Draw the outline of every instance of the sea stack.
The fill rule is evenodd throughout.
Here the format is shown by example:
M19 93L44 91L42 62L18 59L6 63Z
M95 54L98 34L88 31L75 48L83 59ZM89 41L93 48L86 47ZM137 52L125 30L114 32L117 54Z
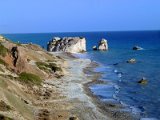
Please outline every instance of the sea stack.
M99 42L98 49L99 50L103 51L108 50L108 44L106 39L103 39Z
M63 38L55 37L50 41L48 42L47 46L47 50L50 52L61 52L59 51L63 52L78 53L87 51L86 50L86 39L82 37L65 37Z

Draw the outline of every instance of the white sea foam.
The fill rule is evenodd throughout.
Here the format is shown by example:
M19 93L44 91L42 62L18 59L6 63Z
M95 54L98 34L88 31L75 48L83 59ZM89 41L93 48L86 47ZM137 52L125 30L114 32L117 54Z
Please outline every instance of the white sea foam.
M159 120L156 118L142 118L139 120Z

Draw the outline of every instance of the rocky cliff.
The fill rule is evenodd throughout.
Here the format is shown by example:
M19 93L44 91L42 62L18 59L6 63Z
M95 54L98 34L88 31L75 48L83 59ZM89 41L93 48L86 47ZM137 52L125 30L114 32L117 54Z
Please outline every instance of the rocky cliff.
M86 39L81 37L65 37L63 38L55 37L50 41L48 42L47 46L47 50L50 52L55 52L60 51L73 53L77 53L86 51Z

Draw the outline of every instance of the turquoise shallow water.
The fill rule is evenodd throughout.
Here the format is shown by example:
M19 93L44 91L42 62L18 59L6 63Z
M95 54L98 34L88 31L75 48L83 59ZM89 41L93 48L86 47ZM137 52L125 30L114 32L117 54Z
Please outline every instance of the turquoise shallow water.
M101 79L105 81L109 81L109 84L95 85L91 86L91 90L104 102L109 100L117 102L122 103L127 107L131 107L134 114L139 114L143 117L154 118L160 119L160 31L138 31L136 32L102 32L80 33L55 33L33 34L5 34L6 37L15 41L19 41L23 43L28 43L30 42L38 44L46 48L46 43L53 37L58 36L62 37L71 36L81 36L86 37L87 41L87 48L88 52L80 56L85 58L89 58L101 64L101 66L95 70L104 73ZM97 44L101 38L107 38L109 45L109 51L101 52L96 51L92 51L92 46ZM144 76L148 79L148 85L140 85L136 82ZM133 51L132 48L134 45L138 45L144 48L144 50L138 51ZM126 61L131 58L137 59L137 64L127 64ZM116 63L119 65L112 65Z

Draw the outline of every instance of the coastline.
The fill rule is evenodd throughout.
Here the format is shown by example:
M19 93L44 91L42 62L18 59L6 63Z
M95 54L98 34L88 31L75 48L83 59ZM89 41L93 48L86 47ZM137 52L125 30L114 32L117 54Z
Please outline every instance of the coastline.
M107 82L106 81L102 81L98 79L99 77L100 79L100 75L97 79L95 79L92 81L85 84L84 85L85 93L92 98L94 104L99 108L100 108L102 113L106 115L112 120L137 120L141 119L139 118L138 117L131 114L131 112L130 112L121 111L126 108L121 104L119 103L116 103L112 101L105 102L105 103L101 101L98 97L99 96L94 95L90 88L89 87L96 84L107 84ZM92 77L95 78L94 75L95 77L94 73L95 74L97 73L93 70L94 71L91 71L93 75ZM101 74L100 72L99 74ZM94 67L93 68L94 70Z
M83 84L84 94L85 94L90 97L92 101L102 114L106 115L109 120L125 120L123 119L130 120L138 120L140 119L139 116L134 115L130 112L124 111L122 110L126 108L121 104L119 102L118 104L111 101L109 102L105 102L105 103L99 100L98 96L94 95L90 88L90 86L97 84L107 84L107 81L100 80L101 76L104 73L96 72L93 70L98 67L99 67L99 64L95 62L91 61L90 65L89 63L84 69L83 67L83 73L84 71L85 75L89 81ZM80 60L81 58L76 57ZM86 60L84 59L82 59L82 60Z
M69 108L70 113L74 116L76 116L77 119L74 120L111 120L108 116L104 115L98 107L93 103L93 98L92 100L91 96L88 96L84 88L85 88L85 84L92 82L92 79L88 79L88 78L84 72L84 69L88 67L91 63L92 64L91 60L87 59L82 59L75 57L73 56L75 55L69 54L70 55L63 53L53 53L55 56L56 54L58 55L64 59L67 63L65 67L66 71L65 75L64 76L59 82L63 81L63 84L61 84L61 90L60 90L65 97L66 95L66 99L64 100L72 106L70 110ZM55 84L54 82L53 84Z

